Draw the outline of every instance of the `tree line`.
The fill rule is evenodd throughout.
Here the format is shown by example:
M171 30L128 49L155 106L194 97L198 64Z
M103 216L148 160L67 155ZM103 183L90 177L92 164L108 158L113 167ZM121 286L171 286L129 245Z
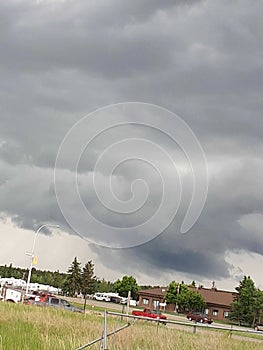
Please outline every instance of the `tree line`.
M44 271L33 268L32 271L31 282L35 283L51 285L61 289L64 295L75 296L81 293L84 297L95 292L117 292L120 296L127 297L129 291L131 291L131 298L138 300L138 291L144 289L155 288L149 285L139 286L136 280L133 276L124 276L113 283L99 278L94 274L94 265L92 259L83 265L75 257L69 267L67 273L62 273L58 271ZM256 322L262 322L263 316L263 291L255 287L254 281L248 276L245 276L236 288L236 292L232 306L232 311L229 315L229 320L235 321L239 324L253 325ZM206 305L204 298L191 287L195 287L194 280L191 285L186 285L183 281L179 283L172 281L168 286L165 298L166 302L175 305L178 311L183 312L190 310L201 311L205 309ZM0 266L0 276L9 278L12 277L26 280L28 275L28 269L13 267L12 264L8 265Z
M59 270L55 271L41 270L34 268L32 269L31 282L33 283L37 283L42 284L51 285L58 288L62 288L64 282L66 278L66 273L59 272ZM14 267L11 263L9 266L5 265L0 266L0 276L3 278L9 278L13 277L17 279L19 279L26 280L28 275L29 270L24 268Z
M54 286L55 287L61 289L64 295L73 296L81 294L84 296L98 292L118 292L120 296L127 297L129 291L131 291L132 298L137 299L139 289L141 289L137 283L136 279L132 276L125 276L121 279L119 279L114 282L106 281L103 277L103 280L94 275L94 265L91 259L82 267L76 256L65 273L59 272L59 270L55 271L45 271L32 268L31 283L36 283ZM13 277L17 279L21 279L26 280L28 275L29 270L17 267L13 267L12 264L8 265L0 266L0 277L5 278L9 278Z
M118 292L120 296L127 297L129 291L131 291L131 296L137 300L138 295L139 287L136 280L133 276L124 276L121 280L119 279L113 283L103 280L99 280L94 274L94 265L92 261L88 261L82 268L81 263L77 261L77 258L75 257L68 270L67 275L62 288L64 293L70 296L74 296L80 294L80 293L84 296L92 294L95 292Z

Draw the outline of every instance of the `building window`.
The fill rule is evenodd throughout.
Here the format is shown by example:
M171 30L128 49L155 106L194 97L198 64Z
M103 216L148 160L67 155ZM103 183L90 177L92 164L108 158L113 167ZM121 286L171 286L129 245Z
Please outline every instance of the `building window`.
M159 300L153 300L153 308L158 308L159 306Z
M218 316L218 310L213 310L213 316Z
M228 318L229 314L229 312L228 311L224 311L223 316L224 314L224 318Z
M149 303L149 299L143 298L142 303L144 305L148 305Z
M204 313L207 315L209 314L209 309L205 309Z

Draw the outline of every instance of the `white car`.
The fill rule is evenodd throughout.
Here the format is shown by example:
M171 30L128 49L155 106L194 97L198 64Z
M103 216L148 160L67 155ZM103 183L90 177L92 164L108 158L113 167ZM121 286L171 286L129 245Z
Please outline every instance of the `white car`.
M256 323L254 327L255 330L258 331L263 331L263 323Z

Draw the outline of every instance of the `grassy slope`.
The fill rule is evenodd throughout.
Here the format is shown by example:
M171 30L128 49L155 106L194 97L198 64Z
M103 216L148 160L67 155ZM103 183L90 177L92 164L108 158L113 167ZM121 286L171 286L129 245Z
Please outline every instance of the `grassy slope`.
M103 325L103 318L96 313L86 315L48 308L44 308L29 306L0 303L0 350L60 350L75 349L79 346L93 340L102 335ZM163 326L160 326L157 334L156 324L139 321L129 328L110 338L108 346L110 350L117 350L121 349L126 350L132 349L136 350L165 349L165 350L176 349L193 350L198 349L208 349L258 350L262 349L262 342L258 343L247 341L227 338L227 333L205 332L194 334L185 331L181 331ZM109 331L121 325L121 322L109 317L108 324ZM90 349L99 348L95 346Z

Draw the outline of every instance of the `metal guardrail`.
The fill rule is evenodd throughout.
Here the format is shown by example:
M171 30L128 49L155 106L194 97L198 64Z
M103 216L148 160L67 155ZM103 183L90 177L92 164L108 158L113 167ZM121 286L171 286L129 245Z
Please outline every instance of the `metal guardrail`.
M106 350L107 350L107 338L113 335L114 335L122 330L127 328L131 326L131 323L129 323L113 331L108 333L107 330L107 315L108 313L105 309L104 314L104 327L103 334L101 337L94 340L76 349L77 350L82 350L95 344L101 341L103 341L103 349Z
M103 340L104 339L103 335L102 337L96 339L91 342L84 345L76 349L77 350L82 350L88 347L93 345L98 342ZM130 327L132 325L129 323L119 328L114 331L108 333L107 336L108 337L117 333L126 328Z
M263 340L263 332L259 332L254 330L250 330L234 328L231 324L229 328L216 325L210 325L202 323L192 323L166 319L154 318L138 316L122 313L106 311L105 309L104 316L104 329L102 337L96 339L76 349L77 350L82 350L93 345L99 341L103 341L103 349L107 349L107 339L108 337L117 333L124 329L128 328L133 324L129 323L123 326L111 332L107 333L107 315L117 316L122 318L131 318L134 320L138 319L142 320L147 321L157 322L157 326L162 323L165 324L172 324L190 327L193 327L193 333L197 333L197 328L204 328L207 330L220 330L228 332L230 337L234 331L235 332L251 334L262 334L262 342Z
M170 320L168 319L164 320L156 318L157 319L147 317L135 316L121 313L113 312L107 312L107 314L112 315L129 318L146 320L167 324L174 324L191 327L196 328L202 328L209 329L213 330L213 329L217 330L221 330L229 332L239 332L251 334L262 334L263 336L263 332L259 332L251 329L244 329L234 328L231 324L229 328L228 328L218 325L209 325L205 323L200 323L194 322L196 323L183 322L174 320ZM262 340L263 342L263 338L262 336Z

